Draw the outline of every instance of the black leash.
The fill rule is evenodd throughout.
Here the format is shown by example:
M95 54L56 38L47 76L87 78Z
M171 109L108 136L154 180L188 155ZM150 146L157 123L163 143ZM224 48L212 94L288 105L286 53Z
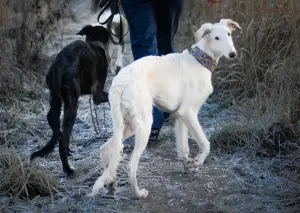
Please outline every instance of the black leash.
M102 1L99 6L102 7L102 8L97 18L97 21L102 25L106 25L107 23L107 28L111 35L115 36L117 38L119 38L119 41L117 42L114 40L112 36L111 36L111 40L113 44L118 45L123 44L123 37L127 35L128 31L127 29L127 32L123 34L123 23L122 16L123 16L120 11L117 0L102 0ZM117 35L112 32L111 27L113 19L116 14L119 14L120 16L120 35ZM111 11L111 15L103 22L100 22L100 18L103 14L110 6Z
M108 18L106 21L102 22L100 22L100 17L105 11L106 10L111 6L111 2L108 0L104 6L101 10L97 18L97 21L102 25L108 24L107 23L112 21L113 17L115 14L112 13ZM102 1L99 6L100 8L103 3L102 2L106 0L102 0Z

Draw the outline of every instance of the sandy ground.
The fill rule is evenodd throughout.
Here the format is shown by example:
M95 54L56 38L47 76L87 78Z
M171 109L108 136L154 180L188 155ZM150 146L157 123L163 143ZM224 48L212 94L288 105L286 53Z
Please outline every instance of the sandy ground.
M140 186L149 190L149 197L143 200L133 199L131 191L127 181L126 166L130 155L124 153L124 158L118 171L118 182L117 195L113 197L107 196L104 189L100 195L92 199L85 196L101 173L99 162L99 147L112 135L111 128L112 124L107 104L98 106L97 110L99 118L100 130L99 134L95 134L90 114L89 97L81 97L80 101L77 121L73 129L73 137L70 143L74 153L69 159L76 168L77 176L71 179L64 176L62 172L62 168L57 149L45 159L36 160L35 163L41 165L49 170L62 182L66 191L55 196L52 203L50 197L38 198L30 202L25 202L18 206L13 203L6 203L4 198L1 203L14 212L123 212L129 213L154 212L161 213L172 212L199 213L210 212L214 213L253 212L264 212L271 213L284 212L276 206L276 199L273 195L274 191L279 190L277 186L280 179L276 177L265 167L263 162L253 161L251 157L242 153L228 154L212 148L212 152L199 172L195 174L184 174L183 168L176 155L175 140L173 132L174 117L164 125L161 135L161 143L146 149L142 156L138 172L138 181ZM81 37L74 35L86 24L97 24L96 15L92 15L87 12L89 6L83 2L77 1L75 8L78 12L76 23L65 23L57 35L57 39L47 48L47 54L51 55L68 43ZM48 103L43 103L36 107L35 116L25 114L23 119L35 124L34 128L38 129L43 134L39 137L28 136L18 148L21 155L28 158L31 152L41 146L50 138L52 133L46 121L46 115L48 108ZM218 126L234 120L234 114L228 110L220 110L216 104L205 104L199 114L199 119L208 137L210 137ZM127 44L125 51L124 64L129 64L132 60L130 48ZM191 153L195 154L197 150L196 143L190 138ZM107 88L114 76L110 75L107 82Z

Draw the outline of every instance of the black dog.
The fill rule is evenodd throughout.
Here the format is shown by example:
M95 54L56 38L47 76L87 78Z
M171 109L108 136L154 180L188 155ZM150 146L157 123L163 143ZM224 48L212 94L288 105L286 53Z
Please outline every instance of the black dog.
M103 91L105 82L107 77L107 73L108 65L105 52L105 46L108 42L110 38L110 34L108 30L101 26L95 26L87 25L76 35L86 35L86 42L79 40L75 41L63 48L61 52L56 57L50 68L46 77L46 82L50 91L50 109L47 116L48 122L53 131L52 139L41 149L33 153L30 159L32 160L37 157L44 157L54 150L57 141L59 141L59 152L63 167L63 171L69 176L75 172L71 169L67 159L69 154L69 141L73 126L76 120L78 105L78 100L80 95L92 94L94 103L97 105L103 102L108 102L108 94ZM64 105L63 132L60 131L60 118L62 103L63 101Z

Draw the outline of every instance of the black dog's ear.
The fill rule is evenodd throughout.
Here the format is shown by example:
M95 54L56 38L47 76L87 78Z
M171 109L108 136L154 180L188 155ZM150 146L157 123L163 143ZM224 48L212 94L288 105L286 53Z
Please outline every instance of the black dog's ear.
M91 25L87 25L81 29L80 32L79 32L75 35L82 35L80 36L88 35L89 31L93 28L92 27Z

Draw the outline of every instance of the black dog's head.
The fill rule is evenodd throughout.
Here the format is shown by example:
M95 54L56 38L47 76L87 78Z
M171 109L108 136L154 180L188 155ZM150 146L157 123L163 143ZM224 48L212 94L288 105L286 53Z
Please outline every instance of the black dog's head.
M108 42L109 38L109 32L105 27L101 26L95 26L87 25L81 29L80 32L77 33L77 35L81 35L82 36L86 35L86 42L97 41L99 41L105 44Z

